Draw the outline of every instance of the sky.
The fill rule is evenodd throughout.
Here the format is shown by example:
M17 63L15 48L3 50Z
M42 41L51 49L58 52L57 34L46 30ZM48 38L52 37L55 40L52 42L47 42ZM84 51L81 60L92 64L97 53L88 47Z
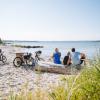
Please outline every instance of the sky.
M100 40L100 0L0 0L0 37L4 40L20 40L39 41L68 41L87 40Z

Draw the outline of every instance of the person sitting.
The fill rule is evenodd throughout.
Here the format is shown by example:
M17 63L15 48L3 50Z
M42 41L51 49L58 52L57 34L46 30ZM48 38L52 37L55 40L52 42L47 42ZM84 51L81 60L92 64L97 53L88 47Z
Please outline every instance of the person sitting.
M71 53L69 51L66 56L65 56L63 60L63 64L69 66L72 64L71 61Z
M86 57L85 54L78 52L75 51L75 48L72 48L72 52L71 57L73 65L80 65L84 63L82 62L86 63L85 62Z
M86 64L85 59L86 61L86 57L85 54L81 53L80 64L83 64L84 62L84 66Z
M58 48L55 48L55 54L54 52L52 57L55 64L61 64L60 57L61 59L61 53L60 53Z

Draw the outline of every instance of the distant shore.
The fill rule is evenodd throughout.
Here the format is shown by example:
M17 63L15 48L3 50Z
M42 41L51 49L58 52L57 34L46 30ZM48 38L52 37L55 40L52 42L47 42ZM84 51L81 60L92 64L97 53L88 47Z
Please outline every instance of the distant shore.
M15 47L26 48L43 48L43 46L31 46L19 45L11 45Z

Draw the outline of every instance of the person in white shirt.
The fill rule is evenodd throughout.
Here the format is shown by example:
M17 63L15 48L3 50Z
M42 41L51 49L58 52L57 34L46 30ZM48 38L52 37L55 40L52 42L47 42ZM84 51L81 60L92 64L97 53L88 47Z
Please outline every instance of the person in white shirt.
M80 65L84 62L85 65L85 59L86 57L84 53L76 52L75 48L72 48L72 52L71 56L72 64L75 65Z

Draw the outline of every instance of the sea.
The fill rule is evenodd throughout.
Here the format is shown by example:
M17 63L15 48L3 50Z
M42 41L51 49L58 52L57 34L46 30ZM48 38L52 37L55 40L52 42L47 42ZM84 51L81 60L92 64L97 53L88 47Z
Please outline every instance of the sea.
M100 52L100 41L6 41L7 44L12 45L17 45L32 46L43 46L43 48L37 48L23 49L23 52L35 53L36 51L40 50L42 51L42 55L46 57L48 57L52 56L52 55L54 52L55 48L58 48L61 53L61 57L63 58L67 53L69 50L71 53L71 48L75 48L77 50L75 51L81 52L86 54L87 58L92 58Z

